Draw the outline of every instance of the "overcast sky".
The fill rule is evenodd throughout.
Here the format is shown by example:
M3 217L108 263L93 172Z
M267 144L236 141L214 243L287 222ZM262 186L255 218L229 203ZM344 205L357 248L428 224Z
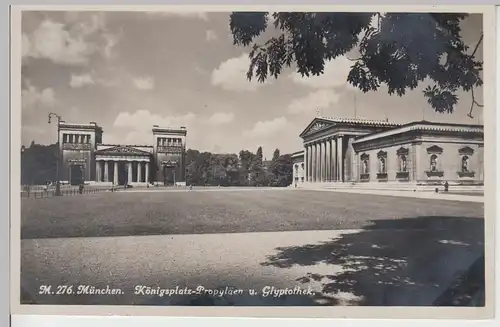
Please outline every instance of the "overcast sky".
M47 124L48 111L58 112L66 122L81 123L96 122L104 128L103 142L117 144L153 144L151 129L154 124L167 127L187 126L189 148L218 152L238 152L242 149L256 150L259 145L263 146L265 155L269 158L276 147L284 153L301 150L300 133L320 111L322 116L353 117L355 104L357 118L386 119L399 123L424 119L433 121L478 123L477 115L482 116L481 108L476 109L474 120L466 117L470 104L470 94L460 94L461 100L455 114L435 114L418 88L404 97L390 96L384 91L363 94L346 84L346 78L351 62L344 58L338 59L328 65L323 76L304 79L289 69L279 79L262 84L246 80L248 65L248 49L233 46L229 30L228 13L54 12L24 12L22 27L23 82L22 89L22 142L27 145L33 140L41 144L53 143L56 138L55 127ZM473 48L479 37L482 23L480 16L470 17L464 27L464 38ZM482 90L476 90L476 96L482 103ZM478 53L482 57L482 47Z

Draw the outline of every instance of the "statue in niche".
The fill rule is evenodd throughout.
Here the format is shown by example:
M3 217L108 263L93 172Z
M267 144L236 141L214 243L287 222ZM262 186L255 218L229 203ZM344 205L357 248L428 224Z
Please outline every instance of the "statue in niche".
M368 162L367 160L363 160L363 170L364 174L368 174L369 173Z
M432 172L438 171L437 170L437 157L436 155L432 155L430 159L430 167Z
M380 173L385 173L386 171L385 159L384 158L380 158Z
M468 163L469 159L468 156L464 156L462 159L462 172L468 172Z
M402 172L406 172L407 170L407 161L406 156L402 155L400 158L400 167Z

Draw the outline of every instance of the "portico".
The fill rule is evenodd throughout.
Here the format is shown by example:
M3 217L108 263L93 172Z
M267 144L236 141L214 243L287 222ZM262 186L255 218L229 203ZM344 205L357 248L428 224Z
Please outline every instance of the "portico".
M305 182L320 182L343 181L344 179L343 162L344 155L343 150L343 135L339 135L334 137L328 137L308 142L304 144L305 158Z
M168 186L179 186L186 185L186 147L187 131L186 127L174 128L165 128L154 125L152 129L152 145L106 144L102 142L103 129L94 122L87 124L77 124L60 122L58 130L61 143L59 149L61 157L61 180L63 184L69 183L75 185L96 183L110 185L141 185L145 186L149 184Z
M145 184L150 182L150 171L151 155L149 152L138 149L131 146L118 146L96 151L96 183L111 183L114 185L124 185Z
M385 185L436 185L446 182L461 185L482 185L484 178L483 159L484 145L483 126L462 124L440 123L421 121L399 124L386 121L375 121L359 119L333 118L314 118L300 135L303 141L304 150L292 154L294 169L294 183L314 186L328 183L371 184L381 188Z
M356 176L356 169L354 153L352 149L352 144L355 139L360 136L382 131L397 127L398 124L391 123L384 121L373 121L349 119L317 118L302 132L300 136L304 141L304 160L305 174L304 182L316 183L333 182L343 182L352 181L354 176Z

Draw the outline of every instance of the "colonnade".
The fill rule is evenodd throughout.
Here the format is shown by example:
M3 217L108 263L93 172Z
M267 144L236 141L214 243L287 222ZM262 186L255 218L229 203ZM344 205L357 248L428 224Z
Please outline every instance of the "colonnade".
M305 180L308 182L328 182L337 181L341 182L345 181L343 158L344 160L343 146L344 136L335 136L313 141L305 144L304 158L305 166Z
M118 184L119 180L118 172L119 168L118 166L119 162L126 162L127 166L127 171L128 175L127 179L128 183L132 183L133 179L133 161L123 160L115 161L117 160L96 160L96 182L113 182L113 184ZM137 161L136 182L145 182L149 181L149 162L141 161ZM111 163L113 166L113 178L114 179L110 180L110 173ZM142 168L145 164L145 176L142 176Z
M65 133L61 136L63 136L63 143L80 144L85 144L90 143L91 139L91 135L89 134L71 134Z

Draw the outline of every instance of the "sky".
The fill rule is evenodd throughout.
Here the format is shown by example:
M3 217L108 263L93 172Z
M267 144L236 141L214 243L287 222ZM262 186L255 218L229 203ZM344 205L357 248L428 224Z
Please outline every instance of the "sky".
M402 97L388 95L385 87L376 92L363 93L345 82L351 62L343 56L327 64L323 76L303 78L292 68L285 70L279 78L260 83L246 80L249 48L235 47L229 29L229 13L201 12L23 12L22 20L22 144L29 145L33 139L38 144L55 143L57 136L54 125L47 125L48 112L57 112L66 122L75 123L95 122L104 128L103 142L107 144L153 144L152 125L177 128L184 125L188 130L187 148L222 153L236 153L243 149L254 151L262 145L265 157L270 158L276 147L283 153L291 153L302 149L300 134L316 116L379 119L402 123L419 120L459 123L482 123L482 109L476 107L473 120L467 117L471 101L470 93L459 93L460 102L453 114L438 114L428 105L420 87ZM474 15L463 23L463 38L473 48L479 38L482 27L482 16ZM482 103L482 89L476 89L476 100ZM482 46L476 54L482 57Z

